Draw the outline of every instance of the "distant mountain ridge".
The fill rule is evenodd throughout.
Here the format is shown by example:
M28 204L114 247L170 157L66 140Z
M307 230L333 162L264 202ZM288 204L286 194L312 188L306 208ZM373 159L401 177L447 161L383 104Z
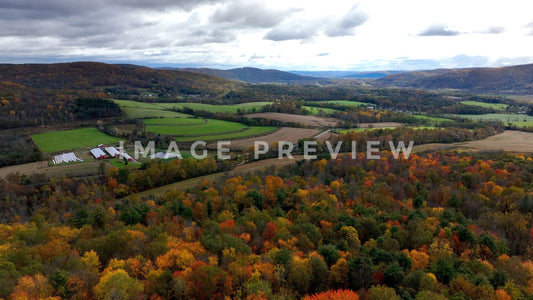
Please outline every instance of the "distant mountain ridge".
M431 89L452 89L467 90L472 92L518 94L533 94L533 64L532 64L505 67L485 68L447 69L441 69L426 71L421 71L409 72L387 76L372 82L377 85L386 86L409 87Z
M291 71L291 73L307 76L323 77L330 78L343 78L350 79L348 78L359 79L376 79L385 77L390 75L407 72L407 71L394 70L388 71L387 69L383 71Z
M275 83L315 80L319 78L304 76L273 69L263 69L248 67L244 67L242 68L238 68L226 70L206 68L181 68L177 69L173 68L163 68L161 69L175 70L179 70L203 74L220 77L232 80L238 80L250 83L260 83L277 82Z

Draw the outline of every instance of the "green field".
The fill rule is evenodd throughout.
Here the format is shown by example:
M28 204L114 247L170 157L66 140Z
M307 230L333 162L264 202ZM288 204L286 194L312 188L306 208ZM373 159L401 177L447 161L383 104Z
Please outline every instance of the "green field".
M358 128L344 129L338 130L339 133L344 134L348 133L349 132L360 132L373 130L384 129L394 129L398 127L383 127L381 128Z
M118 104L125 113L131 118L142 118L165 117L186 117L190 115L170 111L170 109L180 109L189 108L193 110L200 110L212 112L220 112L237 113L239 109L246 113L250 110L255 109L259 112L259 109L266 105L271 104L271 102L256 102L244 103L233 105L217 105L198 103L147 103L128 100L112 100Z
M199 118L154 118L152 119L144 119L143 122L148 125L194 125L203 124L207 122L206 120Z
M413 117L421 119L426 119L435 122L444 122L453 121L453 120L445 118L440 117L436 117L424 115L412 115Z
M216 140L220 141L233 139L244 138L261 135L274 131L277 127L263 126L265 127L252 126L245 130L237 132L231 133L220 134L189 137L179 137L175 139L180 142L199 141L207 141Z
M122 110L128 117L133 118L149 118L166 117L170 118L183 117L188 117L189 115L181 113L171 111L164 107L163 107L156 103L146 103L127 100L112 100L120 106Z
M459 103L461 103L467 105L478 106L488 108L492 108L495 110L504 110L509 106L508 104L496 103L488 103L476 101L463 101Z
M255 108L258 112L260 108L266 105L271 104L271 102L253 102L249 103L245 103L233 105L215 105L199 103L157 103L162 107L170 109L174 108L179 109L189 108L193 110L201 110L215 113L218 112L236 113L240 110L246 112Z
M243 130L248 127L244 124L233 122L223 121L221 120L207 119L207 123L200 124L196 125L182 125L178 126L174 125L146 125L146 130L153 133L165 135L184 136L199 136L215 134L230 133L236 131Z
M370 103L366 103L357 101L339 100L331 100L327 101L320 101L320 103L327 103L340 105L347 106L364 106L373 105Z
M330 114L335 112L339 112L339 110L337 110L329 108L313 107L308 106L304 106L302 107L309 111L311 115L319 115L321 111L326 114Z
M512 123L512 124L520 127L529 126L533 121L533 116L522 114L494 114L472 115L464 115L455 114L451 115L447 115L447 116L459 118L466 118L474 120L499 120L505 123Z
M191 116L186 114L175 112L169 110L157 109L148 109L129 107L123 107L121 108L129 118L160 118L158 117L173 118L181 117L185 118Z
M388 129L395 129L400 127L384 127L382 128L358 128L346 129L338 130L339 133L345 134L349 132L361 132L369 130ZM414 130L433 129L437 129L436 127L430 126L421 126L407 127L407 126L403 128L415 129Z
M72 130L59 131L37 134L31 136L33 140L42 151L47 153L87 147L94 147L100 144L110 144L118 142L122 139L107 135L101 132L96 128L84 128Z

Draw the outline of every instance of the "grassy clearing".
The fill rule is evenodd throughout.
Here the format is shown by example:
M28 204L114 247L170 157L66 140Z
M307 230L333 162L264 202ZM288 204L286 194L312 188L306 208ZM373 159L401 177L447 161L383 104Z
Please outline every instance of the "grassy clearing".
M215 113L218 112L237 113L239 109L244 112L248 112L254 109L258 111L264 106L273 103L271 102L256 102L244 103L233 105L217 105L198 103L147 103L128 100L112 100L118 104L128 117L133 118L176 117L186 117L190 115L170 111L173 109L180 109L189 108L193 110L201 110Z
M496 110L505 110L508 106L508 104L496 103L488 103L476 101L463 101L460 103L467 105L477 106L495 109Z
M453 120L445 118L440 117L436 117L424 115L412 115L413 117L421 119L426 119L435 122L442 122L453 121Z
M116 158L111 158L113 159L108 159L107 161L119 169L122 169L127 167L134 168L138 168L143 164L139 163L133 163L129 162L128 165L125 165L125 163L122 159Z
M180 117L185 118L191 116L186 114L185 114L162 109L141 108L133 107L121 107L122 111L130 118L158 118L162 117L169 118L176 118Z
M172 125L146 125L146 130L153 133L166 135L185 136L201 136L206 135L228 133L240 130L247 128L244 124L219 120L207 119L207 123L195 125L184 125L180 126Z
M519 127L530 126L533 122L533 116L522 114L506 114L500 113L502 114L493 114L471 115L458 115L460 114L448 115L452 117L462 118L466 118L474 120L499 120L505 124L510 123Z
M386 129L395 129L399 127L383 127L381 128L362 128L342 129L337 131L340 133L345 134L349 132L360 132L373 130ZM414 127L403 127L406 128L412 129L416 130L431 129L437 129L436 127L432 126L416 126Z
M216 113L214 112L218 112L237 113L239 109L246 112L255 108L258 112L260 108L266 105L271 104L271 102L252 102L250 103L245 103L233 105L215 105L199 103L158 103L159 106L170 109L174 108L179 109L189 108L193 110L201 110Z
M146 103L127 100L112 100L119 105L124 113L130 118L149 118L166 117L170 118L183 117L188 117L189 115L181 113L171 111L166 108L161 106L157 103Z
M75 130L57 131L33 135L31 136L33 140L43 152L47 152L47 153L94 146L101 144L111 144L119 141L122 139L107 135L101 132L96 128L84 128Z
M329 108L314 107L308 106L304 106L302 107L309 111L311 115L318 115L322 113L329 114L336 112L339 112L339 110L337 110Z
M152 119L144 119L143 122L148 125L156 125L154 124L163 125L195 125L202 124L206 123L206 120L199 118L156 118Z
M267 126L261 127L257 127L253 126L245 130L238 132L222 134L212 135L208 135L189 137L180 137L176 138L177 141L182 142L197 141L195 140L202 141L211 141L216 140L220 141L233 139L244 138L265 134L272 132L277 128L275 127L271 127Z
M320 101L320 103L325 103L341 105L346 106L364 106L373 105L370 103L366 103L357 101L339 100L331 100L327 101Z
M359 132L375 130L382 129L393 129L397 127L385 127L381 128L360 128L342 129L337 131L342 134L346 134L350 132Z

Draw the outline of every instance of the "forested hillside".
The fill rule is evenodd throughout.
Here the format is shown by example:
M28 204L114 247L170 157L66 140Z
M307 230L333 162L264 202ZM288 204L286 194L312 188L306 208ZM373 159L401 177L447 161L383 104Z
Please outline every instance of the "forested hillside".
M376 80L375 83L381 85L421 88L434 89L454 89L467 90L473 92L507 93L510 94L529 94L533 93L533 65L524 65L496 68L479 68L457 69L443 69L430 71L410 72L392 75Z
M77 299L90 298L106 299L117 293L127 298L198 299L223 299L227 297L246 299L292 299L325 292L354 299L446 299L526 299L533 295L531 288L533 277L531 223L533 164L531 157L511 154L475 154L464 156L453 153L413 155L408 160L397 160L389 153L382 153L382 160L366 160L362 152L355 160L345 155L336 159L311 161L288 167L281 171L229 178L215 185L205 182L188 191L173 190L157 197L117 199L132 178L121 171L110 169L102 179L62 179L50 181L41 177L9 177L7 181L0 181L3 218L8 220L1 227L0 297L20 298L56 297Z

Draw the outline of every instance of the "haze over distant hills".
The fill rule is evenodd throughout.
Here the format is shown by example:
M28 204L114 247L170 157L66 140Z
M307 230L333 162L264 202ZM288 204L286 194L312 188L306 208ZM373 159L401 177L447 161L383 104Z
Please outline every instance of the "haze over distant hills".
M365 79L375 79L385 77L390 75L402 73L407 71L366 71L362 72L350 71L290 71L292 73L300 75L320 77L327 78L342 78Z
M281 82L290 82L310 80L315 80L318 78L307 76L303 76L278 70L270 69L263 69L247 67L242 68L238 68L226 70L205 68L182 68L177 70L187 71L225 78L233 80L238 80L250 83ZM163 69L176 70L172 68L165 68Z
M283 71L272 69L263 69L248 67L230 69L226 70L207 68L163 68L160 69L173 70L180 70L216 76L233 80L238 80L250 83L264 83L268 82L277 83L284 82L288 83L300 81L316 80L326 78L366 79L375 79L384 77L390 75L401 73L406 71L367 71L363 72L351 71Z
M526 65L521 65L505 67L491 68L442 69L423 71L409 72L392 75L378 79L372 83L385 86L409 87L429 89L454 89L467 90L473 92L506 93L513 94L533 94L533 63Z

